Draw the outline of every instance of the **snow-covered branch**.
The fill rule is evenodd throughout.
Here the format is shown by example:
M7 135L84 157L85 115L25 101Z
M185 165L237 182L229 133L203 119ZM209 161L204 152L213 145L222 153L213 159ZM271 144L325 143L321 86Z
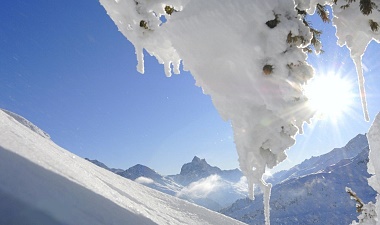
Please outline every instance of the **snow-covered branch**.
M304 20L305 12L312 15L316 10L325 22L329 19L324 5L333 5L334 17L333 22L337 29L338 45L347 45L357 67L365 117L369 118L366 108L361 65L361 59L366 47L371 40L379 41L379 34L370 29L377 26L373 23L369 26L369 19L377 23L380 17L376 9L369 15L357 14L355 10L361 6L358 2L350 1L350 6L343 10L344 1L312 0L269 0L265 1L255 0L206 0L99 0L119 29L135 46L138 63L138 71L144 73L144 64L143 55L144 51L156 57L159 63L163 64L166 75L171 77L171 72L179 73L181 61L185 70L189 70L204 93L210 95L215 106L224 120L231 121L241 170L247 178L250 190L250 197L254 198L253 185L258 184L269 200L271 186L263 181L262 176L268 168L272 168L287 158L285 151L295 143L295 136L302 131L303 123L310 121L314 114L304 94L303 88L313 76L313 68L306 62L311 43L320 51L320 43L315 39L319 33L311 28ZM269 204L265 204L267 221L269 224Z

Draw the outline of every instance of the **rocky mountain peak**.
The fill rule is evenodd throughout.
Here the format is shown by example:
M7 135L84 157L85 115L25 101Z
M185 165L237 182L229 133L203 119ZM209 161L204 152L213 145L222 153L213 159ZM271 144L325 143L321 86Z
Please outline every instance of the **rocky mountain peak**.
M217 167L210 166L206 161L205 159L200 159L199 157L195 156L191 162L189 163L184 164L181 169L180 175L186 176L194 174L199 174L206 175L217 174L221 172L221 171L222 170Z

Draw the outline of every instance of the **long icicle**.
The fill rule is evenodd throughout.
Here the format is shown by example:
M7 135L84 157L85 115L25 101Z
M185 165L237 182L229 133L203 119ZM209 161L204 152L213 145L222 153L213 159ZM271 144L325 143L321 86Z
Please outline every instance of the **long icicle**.
M264 193L263 194L264 212L265 221L265 225L270 225L270 200L272 184L268 183L266 183L262 178L261 182L262 180L261 188Z
M358 79L359 87L360 94L363 111L365 119L365 121L369 122L369 116L367 107L366 96L365 88L364 83L365 83L363 74L362 61L362 56L361 56L352 57L352 58L356 67Z

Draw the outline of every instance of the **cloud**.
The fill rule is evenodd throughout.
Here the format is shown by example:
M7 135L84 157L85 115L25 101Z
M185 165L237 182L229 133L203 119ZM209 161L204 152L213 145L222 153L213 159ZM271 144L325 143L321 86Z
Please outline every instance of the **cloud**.
M146 177L141 176L141 177L136 178L134 181L141 184L150 184L155 182L151 179Z
M234 184L233 183L233 188L238 192L244 193L248 193L248 187L247 180L245 176L242 176L239 181L240 182L238 182Z
M182 189L177 195L177 197L186 196L193 198L205 198L211 193L217 191L223 187L223 183L219 175L212 175L208 177L192 183Z

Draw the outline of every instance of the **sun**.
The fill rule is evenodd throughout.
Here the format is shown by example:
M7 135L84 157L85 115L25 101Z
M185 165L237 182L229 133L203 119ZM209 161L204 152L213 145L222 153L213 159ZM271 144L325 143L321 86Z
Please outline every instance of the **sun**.
M353 86L352 82L349 80L344 78L337 74L330 72L330 73L323 75L316 76L305 88L305 94L309 100L309 105L312 109L316 111L317 118L327 118L331 119L336 120L340 118L343 113L348 113L353 102L354 97Z

